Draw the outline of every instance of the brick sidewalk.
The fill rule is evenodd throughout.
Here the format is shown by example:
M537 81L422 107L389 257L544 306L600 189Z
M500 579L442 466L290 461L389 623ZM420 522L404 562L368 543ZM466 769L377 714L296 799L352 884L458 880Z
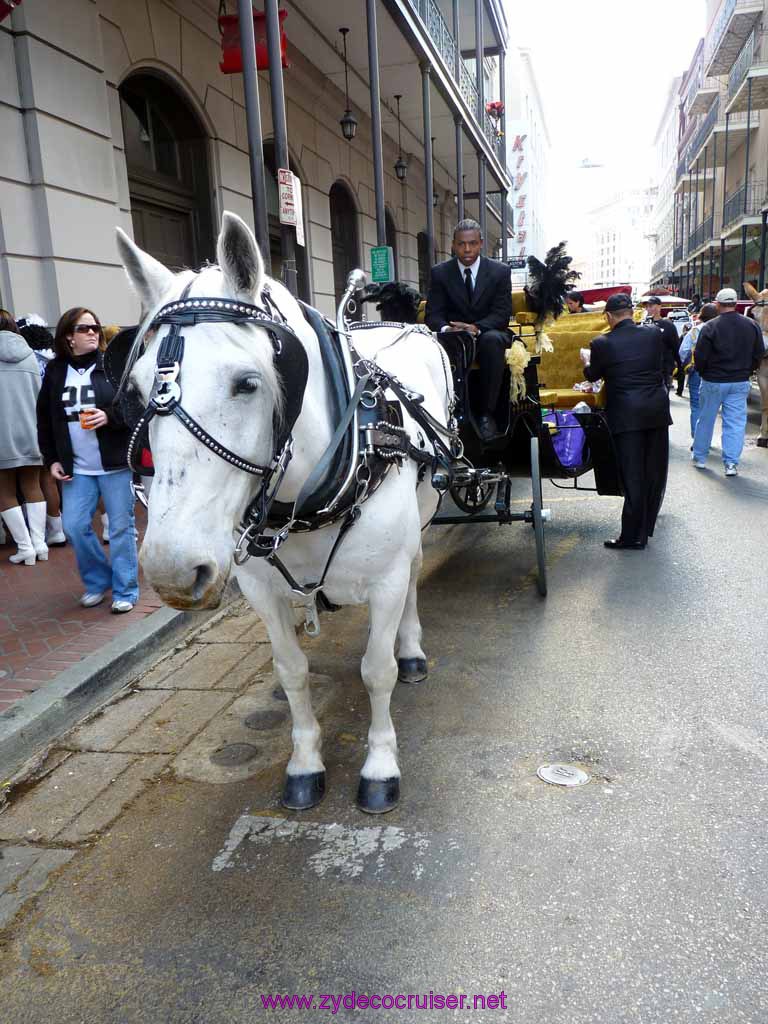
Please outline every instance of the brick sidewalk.
M159 599L140 576L140 599L133 611L123 615L111 615L108 596L102 604L86 610L77 603L84 590L77 570L71 545L51 548L48 562L39 562L33 567L8 563L8 558L16 549L12 545L0 546L0 714L28 694L42 687L60 673L102 647L126 629L162 606ZM146 523L145 511L137 505L137 525L142 536Z

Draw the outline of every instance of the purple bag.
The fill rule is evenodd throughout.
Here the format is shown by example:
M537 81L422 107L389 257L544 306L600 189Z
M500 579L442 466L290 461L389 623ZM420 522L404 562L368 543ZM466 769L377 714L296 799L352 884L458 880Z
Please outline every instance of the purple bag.
M553 448L562 466L570 468L577 467L583 463L583 453L585 441L585 434L575 415L570 410L555 410L543 417L542 422L555 425L558 429L552 433Z

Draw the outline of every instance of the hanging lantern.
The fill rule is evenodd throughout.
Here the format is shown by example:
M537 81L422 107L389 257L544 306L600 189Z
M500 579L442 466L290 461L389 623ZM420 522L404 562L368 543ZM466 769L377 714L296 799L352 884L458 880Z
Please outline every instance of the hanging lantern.
M402 183L406 182L408 166L402 155L400 104L402 94L396 94L395 98L397 105L398 144L399 155L394 167L395 172L398 180Z
M356 134L358 123L351 111L349 97L348 74L347 43L347 35L349 31L349 27L343 27L338 30L342 36L343 42L343 58L345 77L345 96L346 108L343 116L340 120L340 124L344 138L348 141L353 140Z
M243 68L239 20L238 14L227 14L225 1L221 0L218 19L218 23L221 36L222 60L219 65L221 71L225 74L242 73ZM265 13L253 10L257 66L257 70L269 70L269 62L266 31L266 18ZM286 36L281 25L287 16L287 11L279 10L281 63L283 68L289 67L286 55Z

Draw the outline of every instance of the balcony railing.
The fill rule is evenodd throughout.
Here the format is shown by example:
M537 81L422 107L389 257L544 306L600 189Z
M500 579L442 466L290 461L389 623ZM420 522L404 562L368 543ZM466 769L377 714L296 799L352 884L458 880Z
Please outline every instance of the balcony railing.
M684 161L689 168L693 159L707 140L710 134L713 130L718 120L720 111L720 102L719 96L702 122L699 128L693 136L686 150L684 157Z
M673 258L673 264L676 264L682 261L684 254L684 247L682 243L674 247Z
M708 217L690 234L688 242L688 251L692 252L704 244L713 240L716 232L716 218L714 213Z
M718 49L729 24L731 18L736 8L736 0L725 0L717 21L714 26L711 37L711 42L707 49L706 63L708 64L711 57Z
M671 253L667 252L660 258L655 261L652 267L651 277L655 278L667 271L671 270L672 262L671 257Z
M755 34L753 30L750 34L735 63L729 75L727 93L728 101L732 100L741 86L753 62L755 47Z
M747 34L759 16L762 5L758 0L724 0L717 19L710 35L704 61L704 68L712 75L723 75L729 72L737 55L733 51L733 47L745 43ZM730 30L730 39L726 38Z
M456 46L455 39L444 18L440 9L435 0L410 0L425 26L430 37L451 73L455 77ZM498 150L500 143L493 122L483 110L481 118L477 119L478 97L476 78L467 68L464 59L459 59L460 74L458 84L462 96L481 126L486 136L494 148Z
M726 198L723 214L723 228L728 226L744 216L759 216L766 199L767 191L767 184L765 180L754 180L743 184Z

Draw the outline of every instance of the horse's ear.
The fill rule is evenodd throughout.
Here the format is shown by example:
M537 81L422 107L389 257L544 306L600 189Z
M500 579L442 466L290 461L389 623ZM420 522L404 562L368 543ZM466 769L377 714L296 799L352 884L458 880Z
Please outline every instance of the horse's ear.
M217 259L226 281L233 296L244 301L254 302L260 293L264 278L264 266L261 254L252 231L242 219L233 213L225 211L222 220L222 225L217 244Z
M751 300L755 301L759 301L760 297L760 293L748 282L744 282L743 285L744 290Z
M140 298L143 310L147 311L155 307L161 299L170 289L175 275L162 264L141 249L118 227L116 231L118 251L125 270L133 287Z

